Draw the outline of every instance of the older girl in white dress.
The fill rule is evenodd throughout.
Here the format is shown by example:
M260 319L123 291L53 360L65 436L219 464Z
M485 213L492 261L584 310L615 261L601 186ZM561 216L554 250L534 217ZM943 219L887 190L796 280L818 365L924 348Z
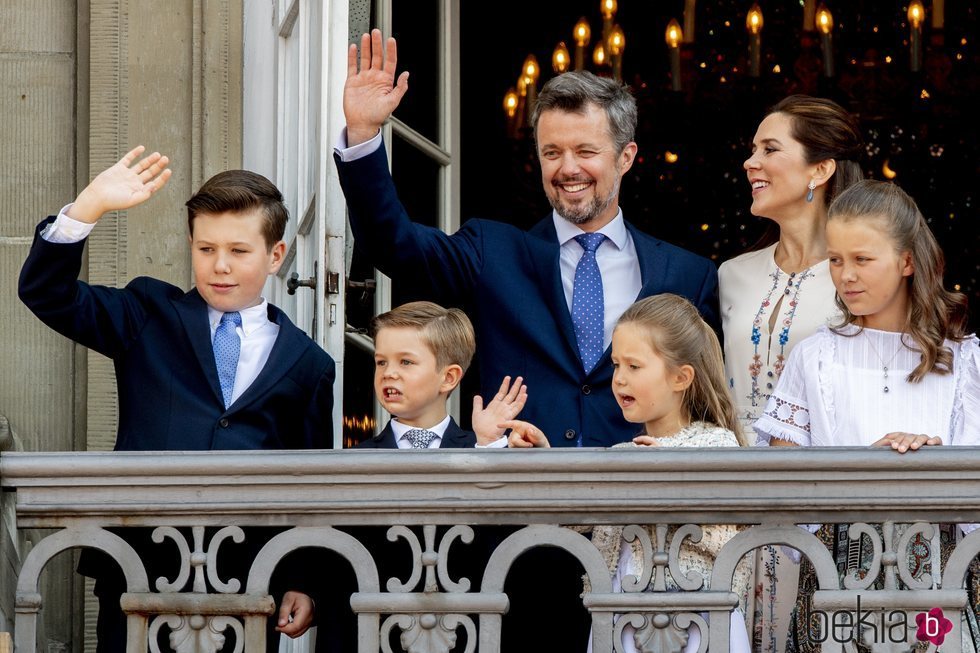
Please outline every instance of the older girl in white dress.
M625 419L644 426L643 434L616 447L736 447L745 445L731 399L724 384L722 355L718 339L690 302L675 295L663 294L635 302L620 318L612 335L613 390ZM643 560L639 542L625 543L622 526L596 526L593 530L593 542L605 559L612 575L614 591L620 591L626 575L641 576ZM678 563L682 573L695 572L703 578L703 587L707 588L716 554L738 532L734 525L703 526L703 538L696 544L685 538L680 547ZM549 446L547 438L534 426L526 422L512 421L500 425L512 429L510 447ZM750 645L742 613L737 609L730 624L730 653L749 653ZM649 649L635 640L645 637L629 626L623 628L622 651L629 653ZM750 578L750 566L744 562L736 568L732 589L744 597ZM683 652L690 653L699 650L702 635L696 626L690 626ZM679 587L670 579L667 584L668 591ZM677 529L672 526L667 533L670 538Z
M967 334L967 298L942 287L944 259L938 244L912 199L894 184L864 180L841 194L830 208L827 231L830 268L843 318L841 325L822 329L793 348L779 384L755 426L759 440L774 445L821 446L889 446L902 453L933 445L980 445L980 350L976 336Z
M916 205L901 189L891 183L864 181L842 194L831 208L827 229L831 272L844 318L840 327L823 328L794 348L779 385L755 427L760 438L772 444L794 444L804 446L889 445L901 452L933 444L978 444L980 436L980 354L976 337L966 333L968 314L965 296L942 288L943 254Z

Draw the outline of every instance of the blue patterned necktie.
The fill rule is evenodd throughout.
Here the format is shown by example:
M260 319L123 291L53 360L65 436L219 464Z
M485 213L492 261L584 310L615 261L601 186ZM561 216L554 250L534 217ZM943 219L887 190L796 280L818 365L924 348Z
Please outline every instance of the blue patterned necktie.
M243 323L239 312L232 312L223 314L214 336L213 347L218 376L225 407L229 407L231 403L236 373L241 347L241 341L235 329Z
M427 449L431 443L438 435L431 431L424 429L411 429L402 436L409 441L414 449Z
M575 271L572 302L571 315L581 360L586 373L590 373L603 353L604 319L604 298L601 275L596 259L596 251L606 238L602 233L588 233L575 236L575 240L581 245L584 251Z

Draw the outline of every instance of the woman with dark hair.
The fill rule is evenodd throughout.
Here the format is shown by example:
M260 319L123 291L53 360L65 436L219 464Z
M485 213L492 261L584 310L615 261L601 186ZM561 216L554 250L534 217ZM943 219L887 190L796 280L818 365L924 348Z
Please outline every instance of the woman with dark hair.
M760 123L752 142L752 153L743 165L752 188L752 214L772 221L756 249L723 263L719 271L720 298L727 380L744 430L751 432L751 424L760 416L775 388L793 345L839 317L826 251L825 228L829 204L842 191L864 177L859 162L865 148L857 119L832 100L793 94L775 105ZM795 603L799 569L797 562L788 558L785 550L767 546L756 560L754 651L785 652L792 608Z

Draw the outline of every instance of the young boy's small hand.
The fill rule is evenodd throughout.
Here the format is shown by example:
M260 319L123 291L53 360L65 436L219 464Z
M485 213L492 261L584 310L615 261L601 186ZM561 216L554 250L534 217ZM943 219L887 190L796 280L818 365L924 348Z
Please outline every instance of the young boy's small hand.
M924 446L938 446L943 444L941 438L936 436L930 436L923 434L913 434L901 432L891 432L871 445L874 446L889 446L894 450L900 453L904 453L910 450L917 450Z
M505 376L498 391L491 401L484 407L482 398L479 394L474 397L471 423L479 445L485 446L499 439L504 433L504 429L498 427L498 423L516 418L523 408L527 400L527 386L522 383L523 377L517 377L511 385L511 376Z
M503 429L511 429L508 442L508 446L514 448L528 448L535 447L550 448L550 444L547 438L542 431L532 424L528 422L517 420L511 420L500 423L498 426Z
M79 195L68 211L66 216L81 222L94 223L106 212L128 209L145 201L154 193L163 187L170 178L172 171L168 168L169 158L156 152L136 161L145 149L141 144L129 152L118 162L98 175Z
M296 591L289 591L284 594L279 611L279 616L276 630L292 638L300 637L312 626L314 613L314 604L312 599L304 593Z

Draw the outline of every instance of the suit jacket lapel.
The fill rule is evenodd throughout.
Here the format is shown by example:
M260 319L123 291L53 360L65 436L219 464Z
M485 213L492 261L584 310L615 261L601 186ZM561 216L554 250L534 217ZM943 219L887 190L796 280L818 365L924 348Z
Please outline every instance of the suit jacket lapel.
M381 432L358 446L365 448L373 448L394 449L398 448L395 440L393 430L391 426L391 421L389 421Z
M172 302L177 312L189 341L201 367L202 371L218 402L223 405L223 397L220 387L210 334L210 326L208 320L207 305L195 289Z
M569 310L562 283L560 265L560 248L552 217L550 215L533 227L528 233L531 237L527 239L536 271L539 278L542 294L549 305L550 311L555 318L564 339L574 355L572 362L581 370L580 357Z
M626 226L632 236L639 261L641 277L641 289L637 299L643 298L657 293L663 286L663 281L666 276L666 270L667 262L659 249L660 241L646 234L627 222Z
M269 319L279 326L279 332L267 361L255 380L233 404L232 409L245 405L257 397L267 396L268 392L278 383L285 374L300 358L311 343L310 339L290 321L282 311L269 303L268 309Z
M443 435L440 447L444 449L453 448L471 448L475 446L475 434L462 430L451 417L449 423Z

